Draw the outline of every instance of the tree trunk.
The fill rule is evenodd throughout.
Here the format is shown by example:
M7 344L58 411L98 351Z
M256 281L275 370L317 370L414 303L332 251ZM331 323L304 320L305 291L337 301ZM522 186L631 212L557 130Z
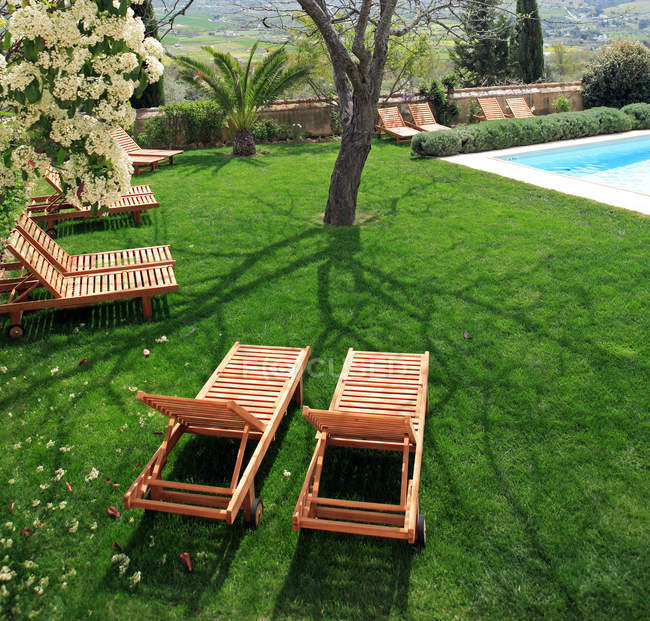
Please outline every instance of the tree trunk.
M352 117L343 129L341 144L330 182L329 195L324 217L324 223L336 226L350 226L355 222L357 198L362 173L369 153L371 149L371 141L373 136L377 102L354 96Z
M248 130L243 129L236 131L233 143L233 154L237 156L252 156L256 154L256 148L253 136Z

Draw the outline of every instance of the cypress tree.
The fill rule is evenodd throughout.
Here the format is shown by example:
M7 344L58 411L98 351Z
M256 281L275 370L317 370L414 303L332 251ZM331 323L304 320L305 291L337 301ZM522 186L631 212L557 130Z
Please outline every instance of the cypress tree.
M135 108L144 108L160 106L164 104L163 79L162 75L159 81L147 86L138 99L134 95L131 99L131 105ZM145 36L150 36L158 39L158 33L157 24L152 4L152 0L144 0L143 4L132 4L132 8L136 17L141 17L145 27Z
M517 0L516 10L517 16L518 49L520 78L526 83L533 83L540 79L544 74L543 38L541 24L536 0Z

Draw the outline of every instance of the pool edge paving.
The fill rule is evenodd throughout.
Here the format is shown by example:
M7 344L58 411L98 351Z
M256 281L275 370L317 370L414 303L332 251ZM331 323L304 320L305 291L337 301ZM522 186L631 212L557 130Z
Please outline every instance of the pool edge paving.
M486 172L488 172L562 193L589 199L608 205L650 215L650 194L644 194L630 190L622 189L579 178L533 168L521 163L499 159L504 157L545 150L592 144L602 142L646 136L650 136L650 130L637 130L615 135L611 134L575 140L570 140L471 154L465 154L442 158L443 160Z

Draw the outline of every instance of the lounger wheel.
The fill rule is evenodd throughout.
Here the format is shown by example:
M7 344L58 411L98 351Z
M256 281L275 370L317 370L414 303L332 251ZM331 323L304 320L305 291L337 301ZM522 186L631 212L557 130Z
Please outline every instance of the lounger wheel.
M8 335L12 338L16 338L23 337L25 332L23 324L11 324L8 329Z
M57 236L57 232L55 228L51 227L49 228L48 228L46 232L48 236L49 236L53 239L55 239Z
M417 521L416 536L415 543L420 547L425 547L426 543L426 520L424 514L419 514Z
M263 504L260 498L255 498L251 506L250 519L249 524L252 529L256 529L260 522L263 511Z

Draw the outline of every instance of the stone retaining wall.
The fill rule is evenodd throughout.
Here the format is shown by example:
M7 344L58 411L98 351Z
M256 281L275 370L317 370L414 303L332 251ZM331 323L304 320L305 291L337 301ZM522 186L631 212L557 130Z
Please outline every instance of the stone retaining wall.
M564 83L548 83L525 85L515 85L457 89L452 96L452 100L458 104L460 112L451 125L467 122L471 103L478 97L497 97L504 111L508 111L505 101L506 97L518 97L523 96L536 115L553 113L553 104L560 95L570 100L572 111L583 109L581 82L568 82ZM312 137L327 136L332 134L330 122L330 103L323 99L301 99L289 101L280 101L264 109L261 114L262 118L270 118L282 125L299 125L299 129L305 134ZM145 108L136 111L136 134L141 131L146 120L158 114L158 108ZM399 105L403 115L408 119L408 106L402 94L397 94L391 98L380 100L382 106ZM411 101L424 101L424 97L416 96ZM226 141L230 138L225 131L222 139Z

